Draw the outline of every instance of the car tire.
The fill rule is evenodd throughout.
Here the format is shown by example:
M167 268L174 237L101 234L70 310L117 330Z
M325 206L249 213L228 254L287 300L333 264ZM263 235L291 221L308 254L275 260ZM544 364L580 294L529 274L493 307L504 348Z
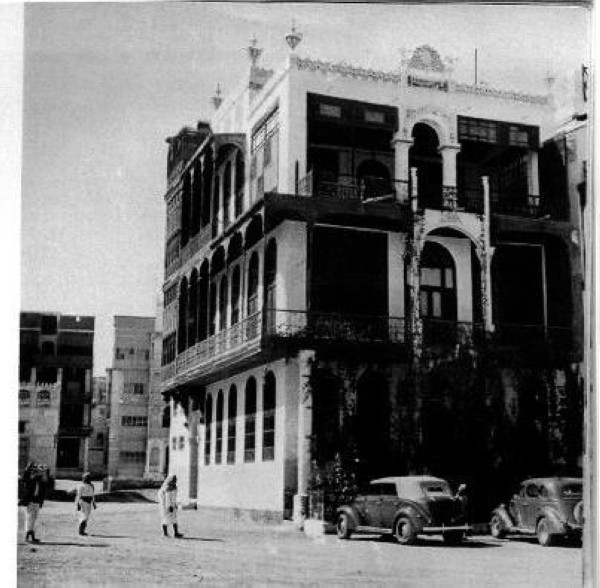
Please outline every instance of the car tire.
M402 545L411 545L415 543L417 536L415 526L409 516L400 516L397 520L394 526L394 535L398 543Z
M499 539L505 538L507 533L504 527L504 523L499 515L494 515L490 522L490 533L494 538Z
M556 541L556 536L550 532L550 525L547 519L543 518L539 520L536 528L536 532L539 544L545 547L554 545Z
M344 540L350 539L351 535L350 524L349 518L347 514L340 514L337 519L336 524L336 529L338 538Z
M464 531L450 531L443 533L443 539L445 544L452 546L456 546L460 545L463 541L464 537Z

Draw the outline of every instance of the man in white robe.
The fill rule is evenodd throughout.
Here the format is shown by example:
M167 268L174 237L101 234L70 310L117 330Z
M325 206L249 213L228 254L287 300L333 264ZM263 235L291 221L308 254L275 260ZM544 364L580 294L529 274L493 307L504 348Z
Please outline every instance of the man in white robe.
M167 477L158 492L158 500L164 537L169 536L168 531L168 525L172 523L174 532L174 537L179 538L184 537L179 531L177 521L177 479L175 474Z
M96 509L94 488L91 481L91 474L85 473L82 478L82 483L77 488L76 497L75 501L79 515L79 535L87 536L86 527L91 514L92 508Z

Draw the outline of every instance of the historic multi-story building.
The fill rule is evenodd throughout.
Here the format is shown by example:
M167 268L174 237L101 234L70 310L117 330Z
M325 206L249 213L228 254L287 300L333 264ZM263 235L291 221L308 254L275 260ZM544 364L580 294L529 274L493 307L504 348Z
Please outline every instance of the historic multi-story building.
M58 477L69 477L79 475L88 468L92 383L94 324L94 317L69 315L57 313L22 312L20 317L19 400L19 470L23 469L29 460L48 465L52 474Z
M112 367L107 369L108 423L108 455L107 472L109 476L120 478L142 478L145 470L148 432L148 408L150 376L151 339L154 332L154 317L114 316L115 334Z
M553 133L553 110L550 98L456 82L448 65L431 46L418 47L397 72L376 71L290 55L280 72L259 67L260 49L249 47L251 67L241 87L223 102L217 95L213 119L168 138L164 304L162 359L163 392L172 404L170 469L178 475L182 492L199 504L267 511L283 516L303 513L314 473L342 453L353 460L359 477L429 472L470 483L473 497L484 511L495 499L492 492L522 476L577 471L582 439L564 431L581 429L580 390L581 260L568 193L558 185L545 190L544 175L556 162L542 144Z

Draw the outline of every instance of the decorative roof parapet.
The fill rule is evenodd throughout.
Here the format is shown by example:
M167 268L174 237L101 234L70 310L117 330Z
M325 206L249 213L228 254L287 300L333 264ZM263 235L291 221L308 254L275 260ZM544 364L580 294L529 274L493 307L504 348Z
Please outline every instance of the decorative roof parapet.
M374 81L400 83L401 77L400 73L383 72L385 71L356 67L346 63L336 62L330 62L318 60L313 60L309 58L303 58L293 55L290 59L291 64L299 70L319 71L324 74L331 73L341 75L345 77L358 78Z
M505 91L483 85L473 85L462 83L455 83L453 88L455 92L483 95L534 104L548 104L548 96L526 94L513 91Z

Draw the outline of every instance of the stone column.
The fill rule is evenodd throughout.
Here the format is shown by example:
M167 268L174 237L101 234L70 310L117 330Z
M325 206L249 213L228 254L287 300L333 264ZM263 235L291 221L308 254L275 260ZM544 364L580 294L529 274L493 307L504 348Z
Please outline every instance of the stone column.
M395 152L395 173L397 201L404 203L409 201L408 183L409 177L409 150L413 143L413 139L406 139L400 138L399 133L396 133L392 142Z
M195 399L189 398L188 427L188 431L189 435L188 439L189 447L189 500L197 499L198 479L198 464L199 460L198 451L199 446L198 439L198 427L199 411L194 409L196 408Z
M424 218L418 213L417 194L417 168L411 168L412 184L411 204L412 208L412 226L408 235L405 252L405 258L408 262L407 283L409 291L409 298L410 302L409 313L409 330L411 337L411 343L415 360L419 359L421 355L422 345L422 320L420 314L420 257L422 246L422 237Z
M310 387L310 377L312 362L314 358L314 351L303 350L298 353L299 371L298 412L298 430L297 471L297 493L294 497L293 510L293 519L302 529L308 513L308 492L312 458L311 451L312 421L312 391Z
M491 271L491 262L494 251L490 244L490 205L489 178L486 176L482 176L484 207L484 212L481 218L481 233L479 247L480 256L481 276L482 317L484 322L485 330L490 333L494 329L492 313L492 294Z
M442 156L443 168L442 194L444 207L453 210L457 208L457 197L456 158L460 150L460 144L448 144L440 147L439 150Z

